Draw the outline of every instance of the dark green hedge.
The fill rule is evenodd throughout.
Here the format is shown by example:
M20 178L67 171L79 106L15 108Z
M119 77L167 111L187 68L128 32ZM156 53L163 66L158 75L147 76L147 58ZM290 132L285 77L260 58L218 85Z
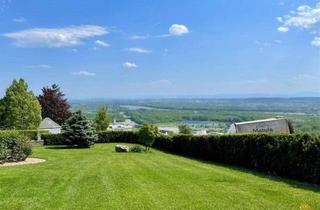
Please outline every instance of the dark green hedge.
M104 132L99 132L98 135L98 139L96 143L109 143L114 142L133 143L137 143L138 137L138 136L137 132L125 131L106 131ZM63 139L61 134L44 134L43 133L42 138L44 142L44 145L64 145L68 144Z
M43 144L46 145L65 145L67 144L62 137L62 134L51 134L47 133L49 134L42 134L41 137L42 141L43 139Z
M320 184L320 141L319 137L307 135L281 135L259 134L247 134L245 135L226 135L204 136L198 136L184 135L160 137L155 142L154 147L177 154L195 158L238 166L254 169L272 174L309 182L313 183Z
M29 138L16 131L1 131L0 134L0 164L5 162L9 162L20 161L25 160L32 152L31 146L29 142Z
M138 143L138 134L137 132L129 131L107 131L103 132L99 132L98 135L98 139L97 143L106 143L114 142L133 143Z

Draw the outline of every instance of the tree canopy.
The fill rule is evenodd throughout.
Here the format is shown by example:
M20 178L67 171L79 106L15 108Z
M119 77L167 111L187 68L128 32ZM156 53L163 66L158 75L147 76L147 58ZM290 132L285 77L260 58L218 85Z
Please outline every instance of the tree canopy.
M96 116L94 120L96 130L99 131L106 131L111 121L111 119L107 114L108 109L105 105L104 107L101 107L96 114Z
M59 86L55 84L54 84L50 87L46 87L42 88L42 93L38 98L42 108L42 117L44 118L48 117L52 119L54 121L60 124L62 124L71 116L71 112L69 111L70 107L68 103L64 93L61 91Z
M26 82L22 79L19 80L13 80L12 84L6 91L5 97L1 100L0 105L0 118L2 118L4 127L10 129L37 129L41 121L41 107L37 99L32 92L28 90L28 86Z
M158 127L150 124L144 124L139 130L138 134L139 136L139 143L145 145L147 150L151 147L155 140L159 135Z
M179 133L182 134L192 134L192 129L187 125L180 125L178 126L179 130Z

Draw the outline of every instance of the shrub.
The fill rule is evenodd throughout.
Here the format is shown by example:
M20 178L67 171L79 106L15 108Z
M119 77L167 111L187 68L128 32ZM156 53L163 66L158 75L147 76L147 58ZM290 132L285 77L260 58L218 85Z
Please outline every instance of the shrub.
M202 136L181 135L173 136L163 136L156 138L154 146L160 149L182 155L217 162L239 166L266 172L274 175L278 175L319 184L320 182L320 141L319 137L307 135L283 135L261 134L246 134L238 135L224 135Z
M21 161L26 159L32 152L31 146L27 137L23 135L18 132L12 131L1 131L0 134L0 163L17 161Z
M94 144L97 139L97 134L96 136L95 131L91 125L91 124L82 113L81 111L77 111L69 118L63 126L63 130L62 137L63 137L65 142L69 145L75 145L82 148L87 148Z
M63 137L62 134L52 134L48 133L46 134L42 134L41 138L42 138L44 146L45 145L67 145L67 142L65 142Z
M97 143L109 143L113 142L126 143L138 143L138 134L137 132L129 131L104 131L102 132L98 132L98 138Z
M139 137L139 143L146 146L146 150L150 150L149 149L153 144L157 136L159 136L159 132L157 127L153 125L145 124L139 129L138 135Z
M178 126L179 130L179 133L182 134L192 134L192 128L191 130L190 126L186 125L180 125Z
M130 152L139 153L146 151L144 150L146 149L138 145L134 145L136 146L130 147Z

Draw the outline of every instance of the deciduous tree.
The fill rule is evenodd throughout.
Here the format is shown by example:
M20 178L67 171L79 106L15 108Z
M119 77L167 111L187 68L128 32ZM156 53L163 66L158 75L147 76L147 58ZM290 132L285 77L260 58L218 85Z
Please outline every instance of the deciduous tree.
M64 93L60 90L59 86L55 84L54 84L50 87L46 87L42 88L42 93L43 94L39 95L38 99L42 107L42 117L44 118L48 117L60 124L62 124L71 116L71 112L69 111L70 107L68 103Z
M96 130L99 131L106 131L111 121L111 119L107 114L107 112L108 110L106 106L102 107L101 107L96 114L96 116L94 120Z
M3 110L4 126L9 129L37 129L41 121L41 107L37 99L32 92L28 90L28 86L26 82L22 79L18 80L14 80L11 86L6 90L6 94L2 102Z

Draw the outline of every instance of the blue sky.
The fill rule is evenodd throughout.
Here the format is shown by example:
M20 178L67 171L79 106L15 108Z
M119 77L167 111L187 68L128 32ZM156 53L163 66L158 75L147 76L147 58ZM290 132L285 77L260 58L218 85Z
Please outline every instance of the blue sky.
M160 0L119 0L115 1L99 0L82 1L68 0L23 0L0 0L0 95L4 94L5 89L13 79L22 77L27 80L31 89L38 95L43 86L58 83L70 98L115 98L159 96L191 96L244 94L293 95L297 93L320 93L320 1L316 0L231 0L227 1L223 0Z

